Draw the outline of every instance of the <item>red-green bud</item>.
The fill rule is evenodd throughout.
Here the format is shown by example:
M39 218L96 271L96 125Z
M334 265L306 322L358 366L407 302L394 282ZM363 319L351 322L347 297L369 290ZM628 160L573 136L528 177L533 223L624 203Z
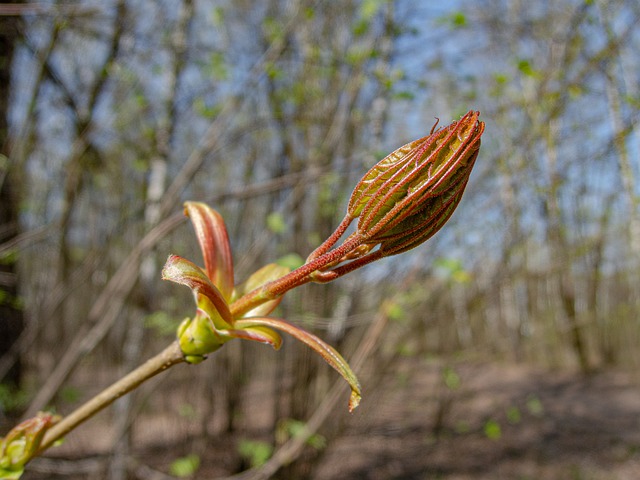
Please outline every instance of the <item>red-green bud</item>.
M357 232L371 248L379 243L382 256L393 255L416 247L438 231L454 211L460 200L479 151L484 124L478 120L479 112L470 111L459 120L445 128L432 131L430 135L409 143L393 152L369 170L355 188L348 206L348 216L354 219L358 218Z
M0 438L0 478L5 479L16 479L20 477L24 469L24 466L38 451L44 435L49 428L59 421L60 416L40 412L36 417L26 420L15 427L3 438Z

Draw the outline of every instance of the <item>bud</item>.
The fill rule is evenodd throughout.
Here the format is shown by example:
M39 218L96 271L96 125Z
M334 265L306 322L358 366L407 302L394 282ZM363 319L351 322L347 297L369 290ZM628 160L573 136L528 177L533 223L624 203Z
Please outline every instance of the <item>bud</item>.
M4 438L0 438L0 478L5 479L20 478L25 465L31 458L37 454L44 435L49 428L59 421L60 416L40 412L36 417L26 420L15 427Z
M371 248L379 243L382 256L397 254L415 247L437 232L452 214L460 200L480 148L480 140L485 123L478 121L479 112L470 111L458 121L443 129L432 131L430 135L409 143L393 152L369 170L355 188L348 206L348 216L352 219L358 218L357 232Z

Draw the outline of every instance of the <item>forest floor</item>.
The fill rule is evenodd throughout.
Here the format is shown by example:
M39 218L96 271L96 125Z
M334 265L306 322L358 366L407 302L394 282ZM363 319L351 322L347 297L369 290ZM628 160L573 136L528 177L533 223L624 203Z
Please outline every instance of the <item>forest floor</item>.
M411 376L406 385L393 391L362 429L354 417L354 426L331 445L313 480L342 478L374 480L400 479L485 480L505 479L592 480L640 480L640 386L631 375L618 372L601 372L587 377L580 374L544 372L523 366L489 364L457 366L457 376L448 382L455 388L441 387L434 392L434 372Z
M587 376L578 373L545 371L522 365L490 363L463 363L455 365L455 370L443 369L442 364L407 358L401 361L392 378L382 384L369 396L365 396L361 407L349 417L340 434L321 452L309 477L313 480L355 479L372 480L489 480L504 479L527 480L640 480L640 386L637 375L615 371L603 371ZM215 444L207 443L200 470L193 478L207 479L227 474L239 467L238 458L225 458L224 451L239 439L217 437ZM71 475L73 463L67 475L53 473L60 456L70 458L61 450L56 459L38 459L23 480L96 478L95 474ZM175 444L162 448L150 448L136 442L135 455L139 461L158 470L165 469L176 455ZM88 444L100 437L100 421L83 426ZM79 472L82 464L90 471L91 456L87 455L74 471ZM71 442L76 451L79 443Z

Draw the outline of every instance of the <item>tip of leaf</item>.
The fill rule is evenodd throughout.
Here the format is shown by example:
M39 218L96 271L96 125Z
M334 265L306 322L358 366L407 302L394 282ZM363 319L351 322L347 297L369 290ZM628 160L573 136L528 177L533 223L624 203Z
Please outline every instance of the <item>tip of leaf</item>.
M350 396L349 405L349 412L351 413L359 406L361 399L361 395L359 391L353 390L352 391Z

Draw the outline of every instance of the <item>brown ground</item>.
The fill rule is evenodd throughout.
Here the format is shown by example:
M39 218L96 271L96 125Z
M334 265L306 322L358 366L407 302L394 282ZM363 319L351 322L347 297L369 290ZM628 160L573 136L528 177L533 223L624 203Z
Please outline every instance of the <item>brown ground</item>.
M550 373L524 366L489 364L458 364L448 388L442 381L442 365L422 360L406 359L382 388L365 396L362 405L349 419L342 435L325 448L311 480L348 479L381 480L421 480L425 479L464 480L506 479L640 480L640 386L635 375L617 372L600 372L588 377L568 372ZM223 452L237 439L219 439L218 445L205 445L202 466L195 478L214 478L238 467L238 458L224 458ZM176 455L176 445L160 450L137 445L136 458L142 463L162 471ZM23 479L97 478L94 472L72 477L68 474L54 475L51 471L66 465L42 458ZM86 424L83 431L69 447L77 450L82 441L94 446L101 428L96 418L92 432ZM87 472L91 471L91 458L84 457ZM153 428L150 424L146 432L152 434Z
M313 480L344 478L376 480L443 479L449 480L510 479L640 480L640 389L630 375L608 372L586 378L579 375L541 373L528 368L493 364L459 366L460 386L454 391L442 387L434 394L432 374L416 375L404 388L394 390L362 427L354 418L354 427L331 446ZM433 428L439 422L441 426L437 434Z

